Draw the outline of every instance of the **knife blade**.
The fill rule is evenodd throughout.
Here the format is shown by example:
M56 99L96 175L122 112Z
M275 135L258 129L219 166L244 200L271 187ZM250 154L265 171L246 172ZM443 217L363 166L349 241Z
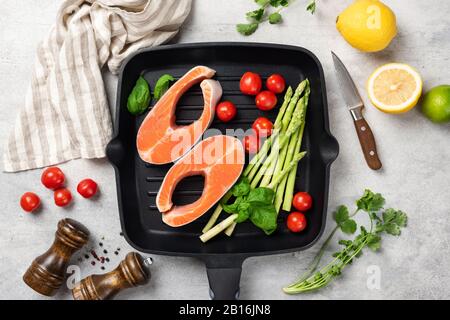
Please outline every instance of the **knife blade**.
M364 108L364 103L354 82L349 72L339 57L333 52L331 52L340 89L341 89L342 96L352 116L363 153L366 161L369 167L374 170L378 170L383 166L378 156L375 139L372 131L369 125L365 119L362 112Z

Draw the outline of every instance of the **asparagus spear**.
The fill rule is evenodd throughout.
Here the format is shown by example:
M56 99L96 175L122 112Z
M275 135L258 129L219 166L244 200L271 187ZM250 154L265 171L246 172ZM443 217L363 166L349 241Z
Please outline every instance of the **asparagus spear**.
M291 118L291 120L288 124L285 134L281 133L278 138L279 142L279 148L272 148L270 155L266 159L259 170L254 178L251 183L251 186L254 188L258 185L262 177L270 166L272 162L277 158L278 154L278 150L283 148L289 141L290 137L297 132L301 125L303 120L303 110L300 103L297 103L294 111ZM289 107L285 114L288 115Z
M207 232L200 236L200 238L202 242L206 242L224 230L234 222L238 216L237 214L232 214L234 215L231 215L226 219L221 222Z
M290 211L292 203L295 184L296 175L297 171L297 165L295 165L287 177L286 189L284 193L284 199L282 208L286 211ZM310 93L309 85L306 90L304 98L304 102L303 123L299 130L299 137L296 143L295 148L295 152L298 153L301 148L303 135L305 126L306 110Z
M266 157L270 147L277 137L280 134L285 131L294 110L297 102L306 87L307 82L304 80L299 84L292 97L289 101L285 100L280 110L279 114L274 125L274 134L270 137L265 142L261 148L260 152L255 156L244 171L244 175L248 177L251 181L258 172L258 170L262 163L266 161L265 158Z
M263 145L260 150L252 159L244 171L244 176L249 176L250 173L255 165L263 161L262 157L266 156L273 140L272 136L276 137L278 133L281 129L283 116L284 116L286 109L291 99L293 93L293 89L289 86L286 92L283 103L277 116L276 120L274 124L274 134L268 139L266 139Z

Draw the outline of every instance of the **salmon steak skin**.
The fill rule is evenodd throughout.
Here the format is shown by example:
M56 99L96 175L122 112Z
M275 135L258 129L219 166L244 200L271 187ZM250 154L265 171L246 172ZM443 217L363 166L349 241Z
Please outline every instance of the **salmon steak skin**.
M137 136L137 150L139 155L142 160L148 163L158 165L170 163L175 161L181 157L193 147L198 141L211 124L215 115L215 108L222 95L222 88L219 82L211 79L215 74L215 70L204 66L196 66L189 71L171 86L168 90L155 105L147 115L139 129ZM175 121L176 120L175 113L178 102L184 93L199 82L201 88L204 100L204 106L203 111L199 119L188 125L184 126L178 126Z
M245 155L243 145L237 138L224 135L217 135L205 139L199 143L190 151L174 164L165 176L156 198L156 204L158 209L162 214L162 218L163 222L172 227L179 227L190 223L199 218L218 202L237 181L242 173L245 162ZM174 206L172 199L173 193L178 183L187 176L203 175L204 179L204 188L202 194L199 199L190 204L178 206Z

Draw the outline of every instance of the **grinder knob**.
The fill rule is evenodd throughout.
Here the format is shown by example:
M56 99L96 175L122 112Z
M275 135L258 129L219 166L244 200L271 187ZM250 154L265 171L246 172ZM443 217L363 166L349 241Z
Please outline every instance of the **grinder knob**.
M89 232L87 228L80 223L72 219L67 218L59 221L53 244L46 252L35 259L22 278L26 284L34 290L41 294L48 296L53 296L61 286L64 280L65 272L70 259L72 255L86 244L89 238Z
M135 252L130 252L120 264L117 268L103 275L91 275L80 281L72 290L72 295L75 300L107 300L112 299L121 291L128 288L140 286L146 284L150 279L151 275L148 267L151 263L151 258L144 259L141 255Z

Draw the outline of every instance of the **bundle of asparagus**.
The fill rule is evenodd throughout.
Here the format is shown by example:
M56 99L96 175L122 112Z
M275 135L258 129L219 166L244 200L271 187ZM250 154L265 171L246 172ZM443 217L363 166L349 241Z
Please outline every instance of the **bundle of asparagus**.
M240 182L224 196L210 218L207 224L202 230L203 234L200 238L204 243L224 230L227 235L231 236L237 223L242 222L249 218L256 225L269 234L275 230L273 214L276 222L276 217L281 208L286 211L290 211L293 197L296 173L299 161L305 156L306 152L300 152L305 124L306 111L310 93L310 87L308 78L300 83L294 92L290 86L287 90L282 105L275 121L273 133L264 143L259 151L252 159L244 171ZM248 199L258 197L259 205L264 204L264 211L252 216L252 202ZM232 214L220 223L214 226L223 209ZM227 204L233 196L237 199L231 204Z

